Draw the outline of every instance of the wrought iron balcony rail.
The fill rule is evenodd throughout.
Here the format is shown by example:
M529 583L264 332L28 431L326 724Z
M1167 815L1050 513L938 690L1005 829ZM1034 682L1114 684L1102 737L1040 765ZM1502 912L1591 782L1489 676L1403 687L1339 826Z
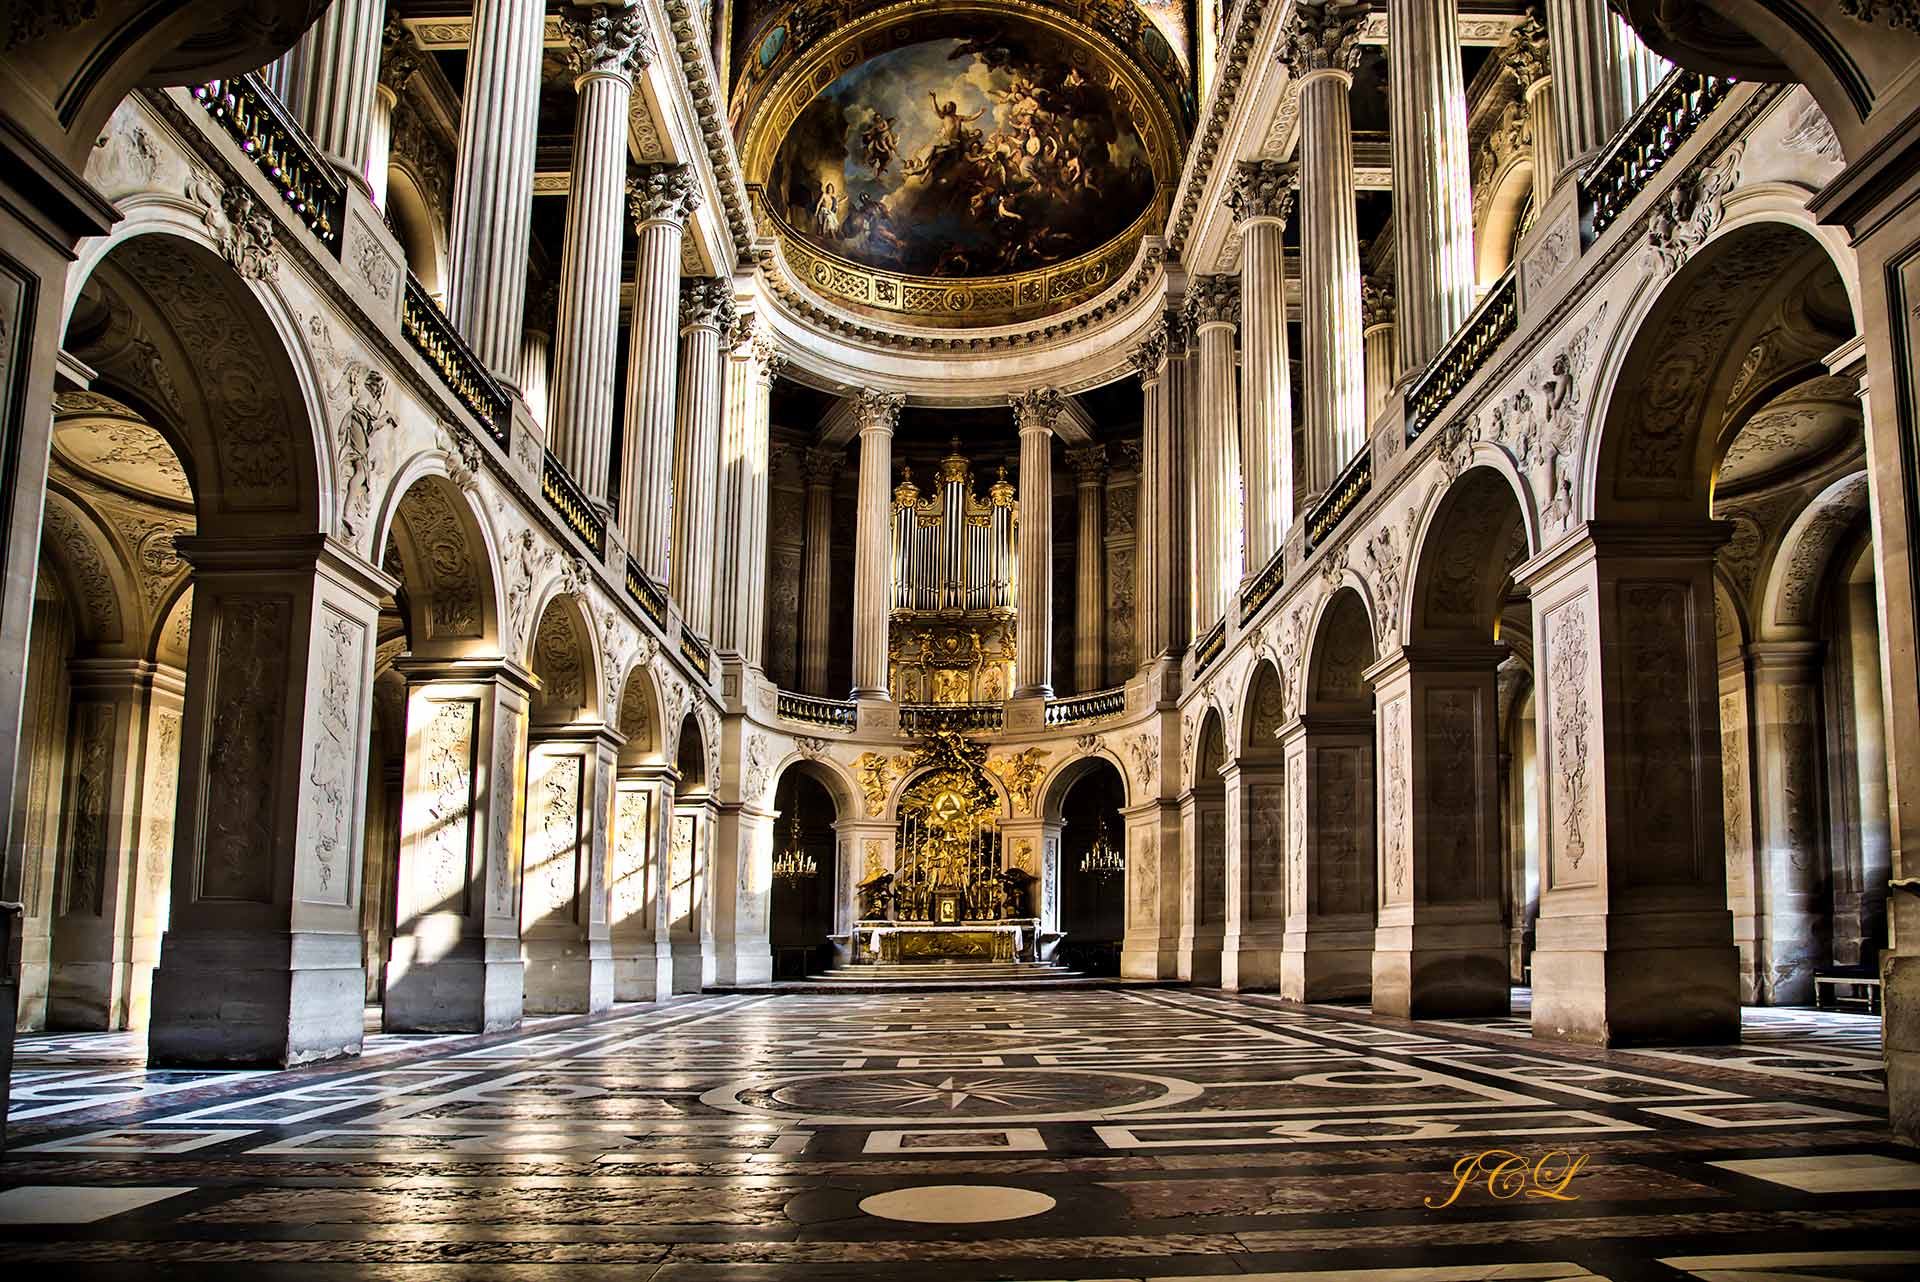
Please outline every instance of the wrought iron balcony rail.
M1439 417L1445 406L1489 360L1505 340L1517 331L1519 315L1515 270L1511 265L1460 329L1447 341L1407 396L1407 440L1413 440Z
M901 704L899 708L899 724L903 733L914 735L945 731L964 732L1000 730L1004 725L1004 709L1000 703L958 703L954 704Z
M253 72L235 77L208 81L192 89L194 97L256 163L304 225L338 257L345 214L346 186L301 128Z
M1664 81L1611 145L1585 171L1581 180L1583 248L1601 236L1738 83L1735 79L1678 69Z
M1115 687L1047 702L1044 717L1047 726L1073 725L1120 715L1125 711L1125 687Z
M1278 592L1285 582L1285 547L1276 550L1268 562L1240 594L1238 617L1243 624L1257 613Z
M1306 548L1310 551L1321 544L1370 491L1373 479L1372 452L1369 445L1352 461L1309 516L1306 534Z
M402 329L409 342L426 359L447 387L485 426L502 448L508 448L511 411L509 398L451 326L449 319L409 272L403 303Z
M711 652L704 642L692 633L683 629L680 637L679 648L681 653L695 669L704 677L709 674L711 665Z
M1196 676L1218 659L1224 651L1226 639L1226 621L1223 617L1194 645L1194 669Z
M834 729L852 730L856 723L857 704L850 700L832 700L781 690L777 692L776 711L781 718Z
M605 557L606 523L604 517L587 498L562 464L548 452L544 457L541 482L542 495L566 523L592 550L596 557Z

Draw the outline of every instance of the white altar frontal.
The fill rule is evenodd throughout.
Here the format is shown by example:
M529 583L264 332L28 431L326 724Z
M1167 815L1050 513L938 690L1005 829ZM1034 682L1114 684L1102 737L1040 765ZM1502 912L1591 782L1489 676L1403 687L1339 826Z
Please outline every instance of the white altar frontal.
M1038 919L1027 918L945 924L864 920L856 924L852 937L854 962L912 963L1038 961Z

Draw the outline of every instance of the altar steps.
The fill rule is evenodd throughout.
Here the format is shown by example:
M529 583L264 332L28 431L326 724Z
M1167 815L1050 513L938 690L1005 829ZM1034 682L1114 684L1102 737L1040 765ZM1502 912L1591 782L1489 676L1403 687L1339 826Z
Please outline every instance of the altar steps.
M782 980L764 984L706 988L707 992L730 992L824 994L859 992L919 992L1043 988L1108 988L1120 986L1156 986L1162 981L1138 981L1086 974L1056 963L1010 962L928 962L900 964L878 963L835 967L804 979Z

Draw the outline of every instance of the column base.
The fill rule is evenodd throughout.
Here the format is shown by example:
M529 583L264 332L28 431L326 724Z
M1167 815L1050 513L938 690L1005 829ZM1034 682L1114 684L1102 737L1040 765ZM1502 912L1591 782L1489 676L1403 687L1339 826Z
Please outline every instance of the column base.
M102 1031L122 1028L136 1030L145 1027L148 1013L146 1006L153 967L151 962L100 961L96 962L59 962L52 965L48 979L45 1020L48 1030ZM133 994L139 994L140 1010L134 1010Z
M1222 979L1222 935L1199 935L1182 938L1176 952L1175 978L1204 987L1220 987Z
M259 931L183 936L170 932L163 939L160 965L153 971L148 1063L150 1067L213 1065L236 1067L287 1067L361 1052L365 985L357 934Z
M1120 976L1128 979L1163 980L1177 978L1177 951L1174 947L1151 944L1134 946L1123 943L1120 965Z
M1894 953L1882 955L1884 1052L1890 1127L1896 1138L1909 1144L1920 1144L1920 954Z
M1317 926L1305 931L1287 933L1281 964L1281 995L1290 1000L1308 1002L1370 999L1372 991L1373 929L1370 921L1348 927Z
M1735 1043L1740 1039L1739 954L1730 941L1729 914L1705 912L1620 922L1602 918L1543 918L1533 962L1533 1036L1598 1046ZM1729 942L1715 944L1685 942L1717 937ZM1630 931L1641 939L1621 938Z
M1371 969L1371 1008L1374 1013L1410 1019L1509 1014L1511 1007L1508 946L1499 920L1492 920L1384 925L1377 930Z
M773 959L770 945L764 940L759 940L756 947L729 950L719 960L716 970L716 982L732 986L771 983L773 973Z
M1224 941L1220 957L1221 967L1220 987L1231 991L1270 990L1280 988L1282 976L1283 940L1279 935L1250 933L1243 935L1228 935Z
M640 945L627 945L624 952L619 941L614 942L614 1000L621 1002L646 1001L663 1001L672 995L672 962L670 953L648 941Z
M524 968L524 1009L527 1014L566 1014L595 1013L609 1009L614 1001L614 964L609 945L605 940L592 941L532 938L520 941Z
M511 939L458 939L443 949L430 946L419 935L404 935L392 941L382 1002L382 1027L385 1032L493 1032L518 1028L523 1018L524 966L516 942Z
M712 971L712 959L710 954L696 948L676 946L671 957L671 993L675 995L700 993Z

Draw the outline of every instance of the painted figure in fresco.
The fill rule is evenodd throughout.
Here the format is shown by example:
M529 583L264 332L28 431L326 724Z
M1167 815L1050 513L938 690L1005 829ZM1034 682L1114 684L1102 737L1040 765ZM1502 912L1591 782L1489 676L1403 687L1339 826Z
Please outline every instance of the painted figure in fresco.
M820 235L826 238L833 239L838 237L840 228L839 199L831 182L825 184L822 194L815 208L815 220Z
M877 175L884 175L899 150L899 141L894 129L896 117L876 114L862 132L861 138L866 165ZM866 195L863 200L871 201L871 195Z

